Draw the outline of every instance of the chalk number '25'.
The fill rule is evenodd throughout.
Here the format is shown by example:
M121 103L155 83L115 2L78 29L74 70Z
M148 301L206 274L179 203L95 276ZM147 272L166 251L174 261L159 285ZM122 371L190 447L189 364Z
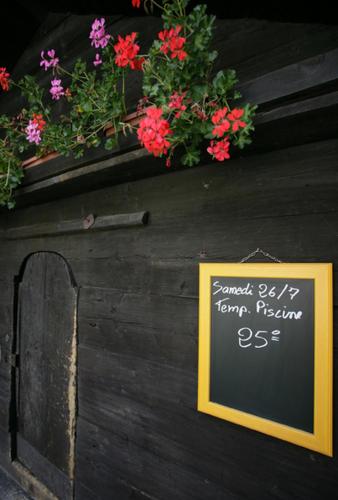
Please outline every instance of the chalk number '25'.
M239 346L242 348L247 348L251 346L252 344L253 331L249 328L248 327L244 327L238 330L238 338ZM254 338L258 340L258 342L255 342L254 348L260 349L265 347L269 344L267 340L264 336L264 334L267 335L269 331L259 330L255 333Z

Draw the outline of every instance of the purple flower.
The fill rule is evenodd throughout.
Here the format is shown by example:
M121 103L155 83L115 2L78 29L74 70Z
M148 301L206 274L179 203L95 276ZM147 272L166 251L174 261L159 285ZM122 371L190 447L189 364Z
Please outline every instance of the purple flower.
M48 60L45 58L44 51L41 52L41 58L40 65L42 68L43 66L46 72L49 67L55 67L57 66L59 62L59 58L55 57L55 50L53 49L47 51L47 55L50 59Z
M95 46L95 48L103 48L107 46L110 38L110 35L105 33L105 20L106 19L103 18L99 19L95 19L91 27L91 31L89 37L92 40L91 43L92 46Z
M94 66L98 66L98 65L102 64L103 61L102 60L100 57L101 56L97 53L95 57L95 60L93 62Z
M61 96L65 95L63 87L61 85L61 79L55 79L51 81L51 85L52 85L50 89L50 93L52 97L52 99L57 100L59 100Z
M39 128L39 124L38 122L33 120L29 120L29 123L25 130L27 140L31 143L35 143L37 146L41 141L41 132Z

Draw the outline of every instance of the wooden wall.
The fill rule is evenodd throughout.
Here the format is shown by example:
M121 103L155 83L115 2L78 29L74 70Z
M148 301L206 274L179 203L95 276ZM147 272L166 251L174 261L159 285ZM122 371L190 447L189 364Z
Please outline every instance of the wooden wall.
M78 410L76 452L76 499L81 500L140 499L165 500L330 500L335 498L338 485L338 438L334 440L335 458L330 458L197 412L198 262L236 262L259 246L286 262L338 262L337 228L338 216L338 177L337 173L338 139L334 139L334 129L325 126L325 111L321 109L322 128L306 112L301 116L306 135L285 145L281 136L288 134L287 124L281 122L276 140L265 140L264 147L222 164L209 163L192 169L174 170L165 175L154 175L141 179L107 181L106 187L64 197L38 203L33 193L22 208L1 215L0 275L0 342L3 356L0 366L0 463L14 474L9 459L10 352L12 335L14 280L26 255L40 250L58 252L69 262L80 290L78 318ZM322 26L286 25L261 21L221 21L217 36L223 63L237 68L244 82L338 47L338 31ZM6 230L15 227L82 218L90 213L101 215L149 210L148 226L13 240L6 239ZM88 21L72 17L57 26L57 32L66 34L58 43L64 52L70 43L74 50L85 46ZM148 23L143 20L119 19L116 29L126 32ZM335 348L334 395L335 425L338 417L338 354ZM293 95L302 76L289 74L287 82L294 81ZM73 38L79 26L83 31L77 48ZM49 30L48 42L55 43L55 32ZM47 45L45 40L36 42L36 48ZM335 314L338 306L338 297L335 289ZM267 127L260 135L270 138ZM134 165L125 165L127 173Z

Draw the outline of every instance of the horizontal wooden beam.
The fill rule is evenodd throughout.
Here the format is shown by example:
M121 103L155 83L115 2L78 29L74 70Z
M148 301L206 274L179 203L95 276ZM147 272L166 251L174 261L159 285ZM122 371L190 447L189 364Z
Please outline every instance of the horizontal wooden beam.
M255 126L258 127L263 124L270 123L275 121L293 117L296 119L297 115L301 115L307 113L319 111L325 113L328 108L332 108L338 106L338 91L330 93L294 102L276 107L268 111L264 111L257 114L255 121Z
M82 219L60 221L58 222L52 222L30 225L8 229L4 234L7 240L24 239L45 236L54 236L63 234L83 232L88 231L107 230L146 225L148 221L148 212L142 210L141 212L122 214L118 214L94 217L93 213Z
M238 87L243 96L246 101L255 103L262 106L277 100L284 100L295 94L299 94L304 93L322 86L329 86L338 80L338 49L332 50L287 66L281 68L244 83Z

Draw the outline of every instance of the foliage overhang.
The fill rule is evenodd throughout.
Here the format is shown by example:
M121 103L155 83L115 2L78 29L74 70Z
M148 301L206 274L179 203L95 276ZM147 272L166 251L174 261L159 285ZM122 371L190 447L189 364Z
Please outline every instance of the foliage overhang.
M214 74L213 68L218 56L217 52L211 49L214 29L215 17L207 14L205 5L198 5L187 14L188 0L143 0L131 0L135 8L144 8L148 14L154 6L162 10L163 27L146 54L142 54L138 41L139 35L135 32L117 36L116 40L107 31L104 18L94 20L89 36L95 52L90 67L80 58L70 72L61 63L54 49L42 50L40 63L41 69L51 73L51 85L48 93L39 85L34 77L28 75L17 82L13 81L5 68L0 68L0 86L5 93L17 87L25 99L26 105L16 116L0 115L0 205L14 206L13 191L23 179L22 155L31 150L39 157L54 151L66 156L73 154L75 158L81 157L86 148L97 147L103 143L108 151L116 146L120 133L136 132L141 145L156 157L165 157L166 166L170 167L172 157L178 147L185 151L180 160L184 165L191 166L198 164L205 139L210 141L207 151L215 160L222 161L230 158L231 150L236 147L241 149L251 142L250 135L253 130L252 122L256 106L247 104L236 107L236 100L242 96L234 89L237 82L235 70L225 69ZM144 114L137 125L128 124L126 102L126 89L134 71L141 71L143 78L143 97L139 103L138 110ZM53 103L64 100L64 113L58 115L54 112ZM114 135L107 137L104 132L110 124L113 128Z

